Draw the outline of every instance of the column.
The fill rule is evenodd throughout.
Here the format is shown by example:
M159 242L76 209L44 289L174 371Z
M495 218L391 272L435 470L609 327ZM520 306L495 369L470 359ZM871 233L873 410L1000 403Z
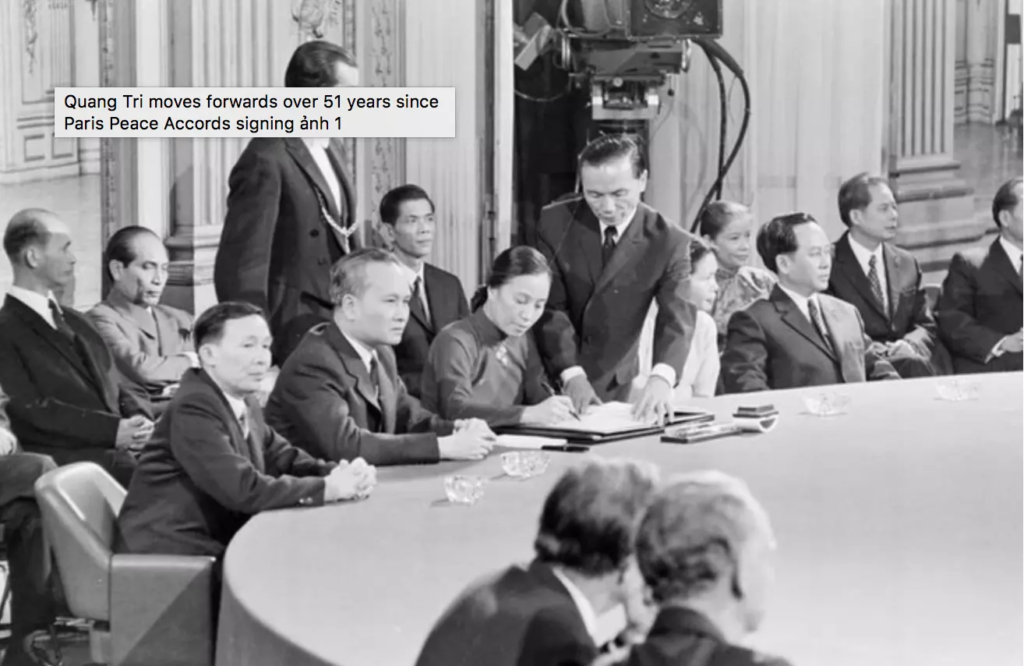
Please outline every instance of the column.
M973 243L983 235L986 225L975 219L973 191L959 175L959 163L953 156L953 140L955 79L956 0L894 0L892 4L890 75L889 173L900 208L901 226L897 242L915 253L926 272L944 270L953 253L963 244Z
M434 247L433 263L457 275L469 293L481 280L483 257L489 257L490 226L483 203L491 150L487 137L490 131L486 110L486 61L488 57L485 33L487 4L471 0L448 0L441 11L438 3L417 0L404 3L405 73L407 86L456 86L456 137L452 139L406 139L406 180L421 186L430 193L437 205L437 240Z

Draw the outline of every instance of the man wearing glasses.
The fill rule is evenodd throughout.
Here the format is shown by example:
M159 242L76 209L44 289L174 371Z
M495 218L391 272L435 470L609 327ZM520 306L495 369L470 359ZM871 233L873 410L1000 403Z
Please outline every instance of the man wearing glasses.
M832 264L832 247L826 234L813 217L801 212L774 218L760 229L757 238L757 249L766 267L777 275L779 282L767 299L757 301L746 309L736 312L729 321L726 346L721 359L721 375L726 393L736 393L900 378L866 335L860 314L854 306L822 293L828 286Z

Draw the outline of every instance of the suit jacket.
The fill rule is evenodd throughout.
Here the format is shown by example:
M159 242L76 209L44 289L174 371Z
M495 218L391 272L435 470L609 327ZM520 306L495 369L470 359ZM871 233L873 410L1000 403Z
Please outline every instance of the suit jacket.
M621 663L622 666L790 666L786 660L767 656L737 645L728 644L719 630L703 615L693 610L668 606L660 611L645 641L631 650L628 659Z
M42 475L57 467L50 457L36 454L19 452L16 445L14 452L4 455L0 453L0 519L3 515L3 508L13 501L20 499L35 500L34 483ZM0 386L0 437L13 437L5 408L7 398ZM8 542L12 541L8 536Z
M0 310L0 384L10 399L7 409L13 431L24 450L49 455L60 465L80 461L92 461L109 466L120 420L135 414L151 416L147 403L119 384L119 377L110 354L100 335L83 315L69 308L63 308L64 318L76 337L74 344L53 328L38 314L18 299L8 296Z
M721 358L721 372L726 393L736 393L857 382L880 379L899 379L898 375L889 363L877 354L865 332L858 310L850 304L824 294L817 295L820 310L833 342L836 353L831 352L810 321L777 285L766 300L761 300L734 314L730 320L726 347Z
M461 283L456 276L429 264L424 264L423 280L430 313L429 321L415 295L410 304L410 315L400 343L394 347L399 373L409 393L417 398L421 397L422 376L431 344L436 336L444 327L469 315L468 303Z
M380 370L380 396L375 395L368 369L351 344L333 321L315 327L306 336L281 369L266 408L267 421L285 437L316 457L337 461L363 457L369 464L386 465L438 462L439 458L437 435L452 433L453 424L423 409L417 399L411 396L398 376L393 352L386 345L376 348Z
M513 566L498 574L473 584L458 597L437 622L428 636L415 666L578 666L589 665L598 655L598 651L570 594L548 565L535 561L527 567Z
M867 336L877 342L891 342L904 339L924 352L932 352L937 334L934 319L928 310L926 296L921 287L922 274L918 261L908 252L891 244L884 244L882 251L889 303L889 312L885 312L882 306L873 295L870 284L853 251L848 231L834 244L835 260L831 274L828 293L855 306L859 310Z
M936 309L936 317L940 334L953 357L954 370L958 373L966 373L1022 370L1022 353L1006 353L985 363L997 343L1005 336L1021 330L1024 317L1021 277L997 238L989 247L972 249L953 256Z
M643 203L619 240L608 266L602 267L602 236L597 218L581 197L548 205L542 211L538 231L538 249L546 255L554 273L547 308L535 328L539 350L550 373L557 377L567 368L581 365L600 399L624 399L639 371L639 338L652 302L658 302L652 359L653 364L666 363L680 376L692 341L697 309L683 298L682 286L689 273L689 244L695 238Z
M329 297L329 270L344 253L342 239L322 217L321 199L326 206L328 215L343 227L350 227L355 221L354 194L344 167L345 159L341 142L332 141L328 153L342 186L344 207L339 211L326 181L301 138L256 138L251 140L231 171L226 216L215 264L214 281L219 301L246 301L265 309L274 339L274 363L279 366L312 325L330 319L332 308ZM353 250L357 244L357 234L350 239Z
M120 533L117 552L220 556L236 533L252 515L262 511L304 505L322 505L324 501L324 480L335 464L317 460L287 442L264 422L257 400L253 397L246 399L250 432L248 439L225 396L205 371L189 369L141 455L118 518Z
M133 384L143 394L157 399L167 386L178 383L185 372L192 367L191 359L183 353L194 351L192 340L193 318L189 313L169 306L155 305L150 313L145 307L133 303L118 290L111 290L107 298L86 313L111 351L118 370L124 380Z

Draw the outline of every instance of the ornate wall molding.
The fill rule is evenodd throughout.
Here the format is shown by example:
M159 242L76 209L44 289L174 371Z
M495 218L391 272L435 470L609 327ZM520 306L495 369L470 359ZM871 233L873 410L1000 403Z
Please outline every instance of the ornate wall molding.
M368 62L363 67L367 79L366 84L373 86L402 86L404 80L400 49L400 14L397 0L377 0L369 5L367 45L369 50ZM386 192L404 181L404 139L374 138L363 142L368 149L367 162L367 187L363 189L364 196L368 196L367 206L368 216L373 220L371 241L375 244L382 245L383 241L376 230L379 223L377 216L378 205Z
M36 0L22 0L24 35L25 42L24 45L25 51L29 58L28 67L29 72L34 72L34 66L37 61L36 54L36 44L38 40L37 9Z

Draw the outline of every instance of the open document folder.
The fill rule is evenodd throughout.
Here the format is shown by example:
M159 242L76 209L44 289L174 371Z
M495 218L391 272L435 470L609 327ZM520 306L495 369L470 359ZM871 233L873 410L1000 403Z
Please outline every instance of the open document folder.
M570 440L587 440L596 441L607 438L620 438L624 435L633 436L660 432L663 427L632 418L632 405L621 402L612 402L594 406L578 419L570 418L558 423L550 424L526 424L498 429L504 433L549 437L566 438Z

